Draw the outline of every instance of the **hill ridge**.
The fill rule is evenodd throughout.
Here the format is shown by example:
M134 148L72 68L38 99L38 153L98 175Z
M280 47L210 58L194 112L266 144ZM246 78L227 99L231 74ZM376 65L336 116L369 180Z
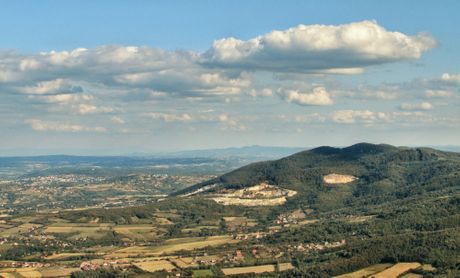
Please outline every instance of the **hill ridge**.
M192 192L206 186L210 188L202 192L213 191L221 189L239 189L266 182L288 189L302 191L319 191L324 190L323 175L335 173L356 176L360 180L354 183L363 187L375 187L375 182L385 180L394 186L406 179L415 171L425 171L423 164L434 163L441 164L443 160L460 160L460 154L440 151L428 148L419 148L397 147L386 144L373 144L364 142L341 148L322 146L312 149L299 152L280 159L253 163L231 171L218 177L171 194L173 196L178 196ZM421 164L412 164L416 162L421 162Z

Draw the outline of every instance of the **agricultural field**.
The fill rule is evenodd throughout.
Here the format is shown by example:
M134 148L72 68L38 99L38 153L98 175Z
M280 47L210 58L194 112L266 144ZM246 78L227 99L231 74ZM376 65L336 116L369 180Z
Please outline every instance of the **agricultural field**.
M170 271L172 270L176 267L170 262L166 260L160 260L156 261L153 261L137 262L133 264L142 270L143 270L147 272L154 272L163 270Z
M257 225L257 221L253 219L248 219L247 217L243 217L227 216L228 217L223 217L226 226L227 226L230 231L239 230L253 227Z
M407 273L409 274L405 274L401 276L398 277L402 278L423 278L423 275L419 274L411 273Z
M280 272L289 270L294 269L294 266L290 263L279 263L278 266L278 271L280 271Z
M360 278L364 277L377 278L400 277L404 274L406 274L402 277L420 277L416 274L406 273L415 269L421 268L422 266L420 263L413 262L409 263L385 264L378 264L367 267L354 272L336 276L336 278ZM430 272L434 269L427 267Z
M120 235L124 238L134 241L147 241L157 239L162 230L151 225L152 224L147 224L141 225L134 224L130 225L118 225L113 227L112 230Z
M275 265L262 265L258 266L239 267L229 268L224 268L220 270L226 275L234 275L245 274L256 273L275 272L275 269L276 271Z
M38 224L23 223L25 224L23 224L16 226L10 226L0 231L0 237L6 237L13 236L19 234L26 234L30 232L30 231L38 228L42 226Z
M358 278L367 277L374 274L382 271L392 266L392 264L377 264L359 270L354 272L337 276L335 277L338 278Z
M207 269L202 269L198 270L193 270L192 278L201 278L210 277L214 277L215 275L211 270Z
M129 247L115 251L108 256L132 256L136 255L145 256L154 256L166 254L170 254L182 250L189 251L197 249L202 249L208 247L213 247L226 244L231 244L239 242L239 240L235 240L230 236L210 236L212 237L194 238L182 238L172 239L165 241L163 245L149 247L143 246L137 246Z
M70 234L70 238L75 239L89 238L94 239L99 239L108 233L111 229L111 225L107 223L95 224L88 223L84 224L80 223L60 223L58 224L53 224L47 227L44 232L48 234Z
M6 269L0 270L0 276L6 278L39 278L44 277L42 278L50 277L48 278L61 277L68 277L74 272L79 270L79 268L73 268L53 267L39 268L35 268L29 267L31 268L26 268Z
M394 277L398 277L403 274L411 270L421 267L420 263L413 262L411 263L398 263L382 271L372 275L371 278L381 278Z
M77 257L86 256L90 254L88 253L58 253L48 256L44 257L44 259L49 260L66 260Z

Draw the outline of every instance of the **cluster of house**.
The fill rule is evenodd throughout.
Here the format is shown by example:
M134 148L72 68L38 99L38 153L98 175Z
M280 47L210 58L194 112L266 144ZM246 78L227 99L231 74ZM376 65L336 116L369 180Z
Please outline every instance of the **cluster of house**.
M0 268L21 268L31 267L36 268L49 267L52 265L49 263L33 262L13 261L0 261Z
M279 225L293 224L297 224L298 222L298 218L292 217L290 216L292 215L286 215L282 214L284 215L279 215L276 220L275 223Z
M103 181L103 178L99 177L95 177L82 175L67 174L69 175L58 175L40 176L29 178L25 178L17 180L24 185L33 186L40 186L47 185L51 183L73 183L77 182L82 183L91 183Z
M300 209L288 213L282 214L279 215L275 221L276 224L283 226L283 225L292 224L298 224L301 220L306 218L306 214L310 214L313 210L309 209L304 210Z
M116 261L105 261L100 263L87 261L82 262L79 266L81 270L85 271L94 270L98 270L98 269L111 267L112 268L123 268L132 267L132 265L128 262L130 261L122 261L118 260Z
M344 245L346 244L346 240L344 239L336 242L332 242L316 243L302 244L292 246L288 244L288 250L291 251L296 251L305 252L318 250L322 250L326 249L339 247Z
M206 252L203 256L196 256L194 257L192 262L195 263L206 265L213 265L221 261L221 259L214 256L208 256Z
M8 243L8 238L4 237L6 238L0 238L0 245L3 245ZM17 242L16 245L18 245Z
M268 234L265 232L255 232L253 233L235 234L232 235L232 238L236 240L241 240L256 239L260 239L266 236Z

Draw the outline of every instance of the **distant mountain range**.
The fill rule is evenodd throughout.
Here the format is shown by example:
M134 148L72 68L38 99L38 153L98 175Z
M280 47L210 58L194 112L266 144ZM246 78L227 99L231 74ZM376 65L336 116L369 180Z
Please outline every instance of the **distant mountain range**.
M216 149L190 150L181 151L175 152L170 152L160 153L155 156L174 157L208 157L213 158L236 157L250 157L257 158L255 157L268 158L280 158L300 151L305 150L305 148L297 147L286 147L270 146L266 146L252 145L254 146L235 147Z
M152 154L142 154L138 153L124 156L89 156L55 155L27 156L0 157L0 177L16 177L26 174L41 175L75 173L97 175L110 175L115 174L120 175L132 173L134 171L146 171L158 173L177 174L220 174L253 162L257 161L277 159L292 154L303 149L300 148L276 147L250 146L248 147L219 149L197 150L174 152L168 152Z

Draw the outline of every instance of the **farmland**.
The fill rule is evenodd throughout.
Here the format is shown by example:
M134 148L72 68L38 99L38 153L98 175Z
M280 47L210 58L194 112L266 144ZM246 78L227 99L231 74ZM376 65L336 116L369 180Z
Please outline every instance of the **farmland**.
M140 262L134 263L134 265L147 272L154 272L164 270L169 271L174 269L175 268L169 261L163 260L159 260L157 261L152 261Z
M354 272L337 276L335 277L338 278L356 278L367 277L371 275L382 271L392 266L392 264L376 264L378 265L373 265L359 270Z
M113 256L122 256L128 254L138 254L143 255L153 256L172 253L183 250L187 251L226 244L236 243L239 241L233 239L229 236L212 236L214 237L198 238L186 238L172 239L165 241L164 245L153 247L138 247L138 246L121 249L111 254Z
M240 267L230 268L226 268L222 269L222 272L226 275L233 275L242 274L255 273L274 272L275 270L275 266L273 265L263 265L259 266Z
M147 277L141 275L195 277L231 275L305 277L386 277L394 275L455 277L460 234L457 225L459 219L456 165L448 155L443 155L438 171L443 178L442 183L417 176L420 172L435 177L432 168L423 172L425 161L399 163L405 153L398 153L380 159L384 162L396 158L395 167L374 168L379 161L368 158L373 169L348 158L345 162L326 158L315 153L308 169L310 159L288 158L288 167L276 162L259 163L196 186L190 190L193 194L181 191L166 197L152 196L149 203L135 205L72 207L57 209L39 209L32 212L0 210L0 273L7 277L45 277L68 276L73 272L75 277L85 277L101 273L124 277ZM339 173L357 177L351 182L328 186L322 178L329 173ZM111 191L106 179L97 186L84 178L89 183L85 186L92 194ZM220 203L213 199L222 197L252 202L250 206ZM125 180L150 181L155 180L135 175ZM278 198L283 198L282 205L271 203ZM304 163L296 172L295 164ZM41 186L45 179L38 179ZM378 180L385 175L391 177Z
M411 263L398 263L386 269L371 276L373 278L397 277L411 270L421 267L420 263L413 262Z

